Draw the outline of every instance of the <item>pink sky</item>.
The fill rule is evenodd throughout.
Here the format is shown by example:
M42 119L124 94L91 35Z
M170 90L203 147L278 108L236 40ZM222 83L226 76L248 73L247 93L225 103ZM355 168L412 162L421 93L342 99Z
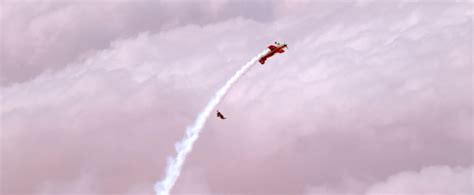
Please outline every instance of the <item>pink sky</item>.
M473 194L473 173L473 38L472 1L423 1L419 2L383 1L342 2L281 0L273 1L190 1L112 0L105 1L8 0L0 2L1 40L1 124L0 194L153 194L153 184L163 177L168 156L175 155L174 145L213 95L236 70L274 41L289 43L289 50L268 60L264 66L257 65L236 84L218 107L228 119L210 118L187 160L172 194L389 194Z

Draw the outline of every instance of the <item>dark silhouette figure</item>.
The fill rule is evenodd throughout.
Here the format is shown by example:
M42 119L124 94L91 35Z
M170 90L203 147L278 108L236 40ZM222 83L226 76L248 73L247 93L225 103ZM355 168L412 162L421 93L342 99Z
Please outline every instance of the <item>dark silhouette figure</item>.
M226 119L222 113L220 113L217 109L217 117L218 117L222 119Z

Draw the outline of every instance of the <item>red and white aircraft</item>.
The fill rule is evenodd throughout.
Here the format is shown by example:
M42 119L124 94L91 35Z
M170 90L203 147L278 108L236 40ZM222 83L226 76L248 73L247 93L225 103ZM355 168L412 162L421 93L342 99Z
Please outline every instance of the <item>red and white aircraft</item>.
M276 53L282 53L286 52L284 50L285 47L288 48L287 44L281 44L277 42L275 42L275 45L272 45L268 46L268 49L270 49L264 56L259 59L259 62L263 65L268 58L272 56Z

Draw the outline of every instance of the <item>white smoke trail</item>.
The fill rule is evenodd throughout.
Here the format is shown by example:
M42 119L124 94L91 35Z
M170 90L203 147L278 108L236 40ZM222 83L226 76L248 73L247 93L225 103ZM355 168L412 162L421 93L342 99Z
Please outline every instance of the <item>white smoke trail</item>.
M250 69L257 61L260 58L268 51L265 50L248 62L242 67L227 81L223 87L219 89L215 95L213 96L204 109L198 116L194 122L191 126L187 128L185 137L179 142L175 144L175 148L178 155L174 158L169 158L165 177L162 181L155 184L155 190L157 195L168 195L175 183L179 176L181 172L182 167L187 156L191 151L193 147L194 142L198 139L200 132L208 118L210 114L215 108L219 103L231 87L238 81L240 77Z

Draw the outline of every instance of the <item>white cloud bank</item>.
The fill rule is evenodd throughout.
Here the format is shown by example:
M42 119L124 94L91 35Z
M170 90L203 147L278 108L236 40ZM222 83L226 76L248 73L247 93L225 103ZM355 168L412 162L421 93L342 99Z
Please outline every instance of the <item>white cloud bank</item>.
M406 195L410 194L437 195L445 195L449 194L464 195L471 194L474 190L474 184L473 179L474 169L472 166L468 167L431 166L430 166L424 167L420 170L399 172L391 175L382 181L370 184L361 182L353 179L346 178L343 183L337 188L333 188L322 186L315 186L307 188L307 194L354 194L377 195Z
M421 178L434 165L448 166L455 176L472 165L473 82L471 5L464 3L437 2L429 3L368 2L358 6L348 3L324 3L309 1L306 5L286 1L274 8L275 19L267 21L230 17L219 22L199 23L155 31L136 27L126 27L139 35L123 38L104 38L105 49L93 51L80 60L59 65L55 72L37 71L31 80L1 87L1 194L36 193L71 193L69 187L83 193L153 193L153 183L163 175L166 156L173 155L173 143L183 136L183 130L194 118L215 91L240 65L273 41L288 42L290 49L285 54L272 57L265 66L257 66L233 89L219 107L229 119L225 120L210 120L183 170L183 180L178 180L175 193L304 194L308 186L320 186L337 191L363 193L374 183L373 193L400 182L402 178ZM89 40L85 33L78 33L79 39L59 38L65 47L74 47L83 40ZM79 25L81 31L100 26L102 15L91 14L89 21L97 21L97 25ZM46 22L63 19L50 9ZM61 52L40 56L45 59L65 57ZM35 56L27 52L20 59L35 62ZM146 14L146 7L138 6L133 12ZM407 171L412 173L388 179L393 175ZM80 55L81 51L74 49L70 55ZM436 173L443 173L444 167L434 169Z
M474 191L474 183L473 181L474 167L465 167L467 168L459 167L437 166L430 167L426 167L417 172L409 171L396 174L389 177L386 181L375 184L369 189L367 193L368 195L391 194L424 194L428 195L463 194L472 194Z

